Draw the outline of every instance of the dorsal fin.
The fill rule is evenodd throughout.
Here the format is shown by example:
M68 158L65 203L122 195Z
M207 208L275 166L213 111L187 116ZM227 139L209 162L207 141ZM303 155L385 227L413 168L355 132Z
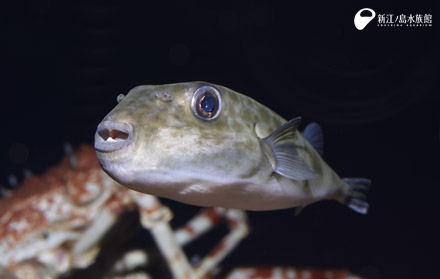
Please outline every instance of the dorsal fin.
M320 125L315 122L311 122L313 123L308 124L302 133L302 134L306 139L319 154L321 156L323 156L324 144L323 137L323 133L321 128Z
M261 140L269 148L263 149L265 150L270 149L275 160L275 165L274 172L287 178L294 180L308 180L316 177L317 175L304 161L299 155L295 147L294 136L301 121L301 117L297 117L285 123L273 132L267 137Z

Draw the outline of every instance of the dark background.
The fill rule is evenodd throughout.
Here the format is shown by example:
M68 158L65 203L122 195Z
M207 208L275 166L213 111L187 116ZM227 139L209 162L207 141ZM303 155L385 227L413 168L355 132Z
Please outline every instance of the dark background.
M9 174L15 174L22 181L22 170L26 168L37 174L61 160L63 143L67 141L78 147L80 143L92 143L96 125L116 104L116 96L142 84L156 84L201 80L220 84L250 96L269 107L287 119L303 115L303 128L307 122L316 121L322 125L325 138L325 160L343 177L368 177L374 181L369 197L370 210L367 216L359 215L334 202L321 202L307 208L296 218L293 209L267 212L250 212L251 233L223 264L229 267L244 265L272 265L346 268L367 278L438 278L439 228L439 190L440 186L439 39L440 12L437 1L415 1L411 4L401 1L308 1L291 1L289 5L266 1L225 1L213 3L206 1L181 1L177 3L138 1L78 1L61 4L57 1L17 1L3 8L2 24L6 27L2 39L1 115L2 119L0 184L7 186ZM361 32L354 28L353 19L356 12L365 7L372 8L378 14L432 14L433 27L377 27L377 17ZM178 224L196 212L198 208L164 200L173 210Z

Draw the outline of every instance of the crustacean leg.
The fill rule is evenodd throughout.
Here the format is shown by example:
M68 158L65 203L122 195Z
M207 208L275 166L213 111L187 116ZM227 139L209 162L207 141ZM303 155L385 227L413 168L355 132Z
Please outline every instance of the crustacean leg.
M252 267L241 267L235 268L227 275L226 279L244 279L242 278L251 279L293 279L297 278L320 279L363 279L359 276L351 273L345 269L334 269L336 270L328 269L302 268L282 267Z
M194 271L195 273L194 278L201 278L209 272L214 270L218 265L238 244L248 233L247 217L244 211L232 209L216 208L205 208L184 226L175 231L175 240L178 245L183 246L192 241L215 226L221 219L225 219L231 231L229 234L224 237L221 241L200 263Z
M212 208L206 209L189 221L187 225L175 232L172 229L169 223L172 217L171 211L166 207L164 207L156 197L136 192L133 192L133 197L136 203L140 208L142 225L151 232L160 250L167 262L175 279L194 279L202 278L216 267L221 260L238 244L241 239L247 235L248 229L246 216L243 211L217 208ZM197 267L193 267L189 262L181 247L190 242L208 230L217 223L220 218L225 218L231 230L213 250L206 256L205 256Z

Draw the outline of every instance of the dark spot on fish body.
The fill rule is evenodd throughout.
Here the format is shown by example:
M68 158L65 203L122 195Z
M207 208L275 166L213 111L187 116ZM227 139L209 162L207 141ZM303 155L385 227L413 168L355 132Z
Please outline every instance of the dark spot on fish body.
M303 183L303 191L307 193L311 193L310 185L309 184L309 180L304 180Z
M203 128L203 131L214 131L212 130L219 131L226 131L229 129L228 120L228 116L225 114L216 119L209 121L210 122L204 121L197 121L197 122L202 130ZM211 133L213 132L208 132Z
M248 107L244 106L243 105L243 110L247 110L242 113L240 113L242 122L245 123L256 123L254 122L258 119L261 119L261 116L259 115L259 111L255 109L249 109Z
M237 141L233 143L232 148L233 148L235 153L240 155L238 156L240 157L253 156L259 152L259 146L249 139L245 139L241 141Z
M270 117L266 109L262 108L259 108L258 112L259 116L262 121L269 121Z
M227 107L224 115L233 119L234 119L240 114L237 114L235 107L236 106L229 106L231 107Z
M221 136L215 136L211 137L211 139L212 143L216 146L218 146L224 143L225 139Z
M312 160L312 165L310 166L314 171L316 173L319 175L321 174L323 170L322 169L322 165L318 159L317 158L314 160Z
M310 158L310 162L307 162L310 168L311 167L314 171L314 172L318 174L318 175L322 173L322 167L321 160L320 156L315 149L304 141L302 141L302 145L297 149L303 149L303 150L306 155L307 153Z
M227 95L229 99L229 101L233 104L239 102L239 96L236 94L231 94L233 93Z
M174 133L170 133L170 138L175 139L176 139L180 138L179 134L181 134L177 131Z
M234 132L238 133L242 133L243 131L243 126L239 121L235 120L232 124L232 128L234 131Z

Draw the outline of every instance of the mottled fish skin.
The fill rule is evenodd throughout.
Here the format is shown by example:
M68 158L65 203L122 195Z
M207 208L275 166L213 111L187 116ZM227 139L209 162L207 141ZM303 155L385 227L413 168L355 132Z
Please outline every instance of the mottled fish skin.
M112 177L123 185L138 191L200 206L212 206L252 210L269 210L293 207L303 207L318 200L335 199L345 204L350 194L350 186L333 171L300 133L296 132L294 138L296 148L299 155L312 170L317 174L316 178L301 181L289 179L274 172L275 162L273 155L262 147L261 140L268 136L286 121L270 109L250 98L225 87L204 82L190 82L176 84L139 86L133 89L124 97L118 96L119 103L102 121L95 136L95 148L103 169ZM208 121L197 118L191 109L191 101L195 91L202 86L212 86L220 92L222 105L219 117ZM112 129L123 131L120 136L114 135L114 142L122 142L113 150L106 150L107 135L112 133Z

